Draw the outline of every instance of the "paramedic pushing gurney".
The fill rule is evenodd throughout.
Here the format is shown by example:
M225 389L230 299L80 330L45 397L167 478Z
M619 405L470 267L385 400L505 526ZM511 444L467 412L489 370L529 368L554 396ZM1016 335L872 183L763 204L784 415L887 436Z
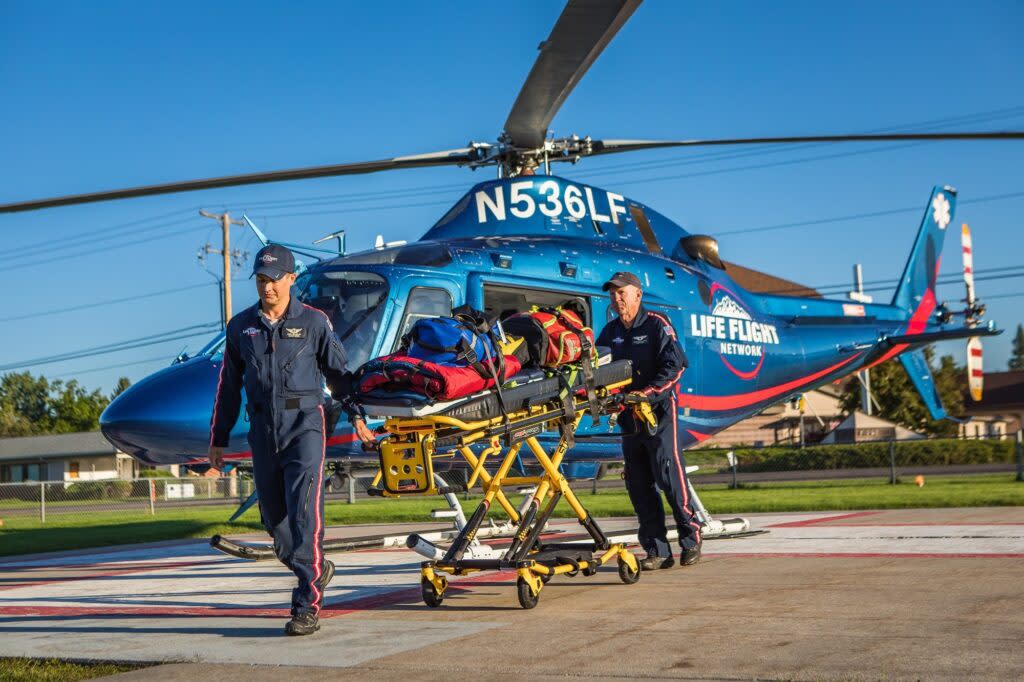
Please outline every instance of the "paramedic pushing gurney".
M323 557L323 472L328 420L324 410L323 378L349 415L360 441L373 441L373 435L348 401L349 382L345 353L326 315L291 296L290 289L296 278L294 257L287 248L272 243L258 252L254 265L259 302L230 319L227 328L224 355L211 422L210 464L219 470L231 431L239 416L241 388L245 387L250 425L248 441L252 451L253 472L263 524L272 537L277 558L296 574L299 584L292 594L291 620L284 629L287 635L307 635L319 629L318 616L323 600L323 591L334 573L334 564Z
M629 359L633 367L631 390L648 398L658 422L657 432L651 436L643 424L638 424L631 411L623 412L620 422L624 436L622 443L627 491L639 520L638 540L648 554L640 565L645 571L674 566L673 552L666 538L665 514L658 488L665 493L677 524L681 549L681 565L691 565L699 561L701 549L700 525L691 506L685 471L686 463L678 445L676 385L688 363L675 332L666 316L643 309L641 304L642 288L639 278L630 272L617 272L602 288L610 293L611 306L619 317L609 322L598 337L597 345L611 348L613 360Z

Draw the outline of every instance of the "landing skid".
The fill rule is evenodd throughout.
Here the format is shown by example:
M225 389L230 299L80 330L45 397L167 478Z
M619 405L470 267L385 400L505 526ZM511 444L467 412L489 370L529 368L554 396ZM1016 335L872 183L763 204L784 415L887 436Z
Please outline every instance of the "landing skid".
M436 544L453 540L467 523L460 501L454 493L443 495L450 508L446 510L433 510L432 518L451 518L453 529L440 531L433 530L414 533L388 536L378 536L325 540L322 546L324 553L351 551L361 549L380 549L406 547L432 558L437 550ZM213 535L210 540L211 547L228 555L243 559L255 561L276 559L271 543L254 544L237 542L220 535ZM490 525L480 527L469 550L475 558L491 558L496 551L478 541L482 538L509 537L515 532L515 526L511 522L495 523L491 520ZM243 506L235 515L240 515L255 502L255 493ZM447 485L442 478L435 474L438 485Z
M379 549L405 547L430 560L439 560L446 551L437 544L453 540L466 524L466 517L460 501L455 493L448 492L443 496L449 508L445 510L434 510L431 515L434 519L450 518L454 528L442 531L427 531L389 536L374 536L329 540L322 544L325 553L350 551L360 549ZM692 505L700 524L703 539L724 539L748 537L768 533L763 529L752 529L746 518L714 519L703 505L697 492L688 479L688 488ZM511 522L493 523L488 526L481 526L466 552L466 557L474 559L493 559L504 553L480 542L481 539L513 536L516 527ZM219 535L214 535L210 541L211 547L234 557L257 561L275 558L272 546L266 543L256 544L240 543ZM635 531L610 538L614 542L626 541L635 542ZM255 503L255 493L237 511L234 519ZM677 530L669 530L666 538L670 543L678 539ZM435 478L439 487L447 485L436 473ZM688 466L685 471L690 474L698 470L698 466ZM524 497L524 505L529 502L532 489Z

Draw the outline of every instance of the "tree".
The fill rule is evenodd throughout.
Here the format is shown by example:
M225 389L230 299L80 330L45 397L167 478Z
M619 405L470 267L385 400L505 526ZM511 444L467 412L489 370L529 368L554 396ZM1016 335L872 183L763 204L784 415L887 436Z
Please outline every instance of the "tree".
M54 417L49 433L71 433L96 430L99 426L98 421L103 410L111 401L97 389L88 394L74 379L65 384L59 381L54 382L50 401L51 411Z
M898 359L894 358L871 369L871 392L878 405L878 416L916 431L934 435L955 436L958 432L958 425L948 420L932 420L928 411ZM962 378L964 370L956 364L951 355L940 358L938 369L933 366L934 350L929 346L924 349L940 397L949 415L960 415L963 411ZM841 408L846 414L860 408L860 382L853 381L848 383L840 399Z
M1008 363L1009 370L1024 370L1024 325L1018 324L1012 344L1011 356Z
M110 401L112 401L123 392L131 385L131 381L126 377L120 377L117 382L110 396Z
M7 374L0 378L0 437L9 437L97 430L99 416L110 400L98 390L89 393L74 380L66 383L59 380L51 382L44 377L34 377L28 372Z

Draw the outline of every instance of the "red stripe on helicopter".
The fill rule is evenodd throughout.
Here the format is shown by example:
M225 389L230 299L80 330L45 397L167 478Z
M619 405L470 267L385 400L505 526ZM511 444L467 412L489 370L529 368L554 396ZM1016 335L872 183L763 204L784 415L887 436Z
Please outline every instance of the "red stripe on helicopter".
M973 369L971 372L972 377L983 377L983 370L977 369Z
M702 396L679 393L679 406L702 410L719 411L748 406L783 394L814 381L835 371L857 359L863 353L859 353L812 374L775 386L747 393L723 396Z
M740 378L746 380L750 380L756 377L760 370L764 361L765 355L763 352L756 366L751 371L747 372L742 371L736 368L722 355L719 356L720 358L727 368Z
M690 428L685 430L694 437L698 442L702 442L710 438L712 436L709 434L705 434L691 430Z
M326 442L326 446L330 446L355 442L359 437L354 433L331 437ZM224 455L225 461L247 459L251 457L251 451L245 451L243 452L234 453ZM185 465L202 464L207 463L208 459L204 457L202 458L195 458L184 463Z
M983 353L982 349L975 348L971 348L970 352L973 357L982 357Z
M908 322L905 334L912 334L921 332L927 327L927 322L936 306L936 301L933 289L929 288L925 293L918 307ZM897 344L880 358L866 367L865 369L875 366L897 355L908 347L908 344Z

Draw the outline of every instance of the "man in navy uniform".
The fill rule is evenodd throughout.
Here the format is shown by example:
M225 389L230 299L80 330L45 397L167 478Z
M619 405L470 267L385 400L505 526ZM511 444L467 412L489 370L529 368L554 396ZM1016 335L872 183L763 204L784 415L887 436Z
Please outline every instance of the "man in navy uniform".
M682 565L692 565L699 560L701 549L700 526L690 501L685 460L678 444L676 385L688 363L675 331L666 316L646 310L641 304L642 288L639 278L633 273L617 272L602 288L610 293L611 307L619 316L607 324L598 337L597 345L611 348L613 360L630 359L633 369L631 392L646 396L659 423L654 436L628 411L623 414L620 423L624 434L622 443L627 491L639 520L638 539L648 555L640 564L645 571L674 566L672 550L667 540L664 508L658 489L665 493L678 528Z
M374 441L373 435L350 402L350 375L346 370L346 354L324 312L304 304L290 294L296 278L294 255L284 246L271 244L258 251L254 265L259 302L233 317L228 324L223 359L211 422L210 464L219 470L223 465L224 451L240 412L240 390L245 387L250 425L248 440L251 449L254 478L263 524L272 537L277 558L296 574L299 584L292 592L291 619L284 631L289 635L306 635L317 631L324 590L334 573L334 564L323 557L323 474L327 429L323 385L325 377L333 397L341 402L362 442Z

